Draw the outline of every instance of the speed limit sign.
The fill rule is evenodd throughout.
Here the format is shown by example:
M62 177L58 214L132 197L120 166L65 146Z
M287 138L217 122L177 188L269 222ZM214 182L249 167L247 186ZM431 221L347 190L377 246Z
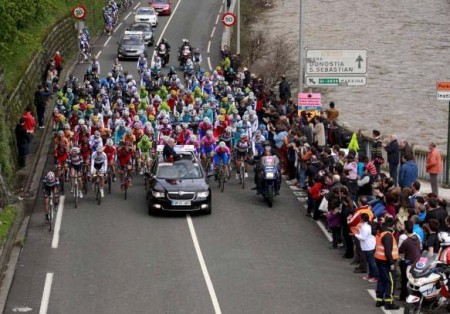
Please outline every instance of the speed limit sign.
M82 19L86 16L87 12L87 8L82 5L78 5L78 6L73 7L71 11L72 16L76 18L77 19Z
M229 13L225 13L222 18L222 21L225 26L229 27L233 26L236 22L236 17L233 13L227 12Z

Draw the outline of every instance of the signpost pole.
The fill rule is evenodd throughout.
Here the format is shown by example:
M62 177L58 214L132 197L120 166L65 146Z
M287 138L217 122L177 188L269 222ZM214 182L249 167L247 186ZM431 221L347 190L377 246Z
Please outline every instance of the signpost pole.
M447 146L447 150L445 176L445 183L446 187L449 187L450 179L450 102L449 100L449 104L448 123L448 127Z
M299 53L299 57L298 55L299 60L299 64L298 83L298 93L302 93L303 89L303 42L302 33L303 13L303 0L300 0L299 3Z
M237 50L236 54L239 55L240 55L240 49L241 51L240 42L241 42L240 40L241 16L241 10L240 6L241 0L236 0L238 1L237 4Z

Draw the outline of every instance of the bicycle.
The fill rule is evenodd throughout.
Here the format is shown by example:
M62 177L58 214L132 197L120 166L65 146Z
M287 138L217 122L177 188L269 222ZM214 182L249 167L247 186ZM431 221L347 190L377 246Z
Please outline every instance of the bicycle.
M87 195L88 189L88 165L85 163L83 164L82 173L83 191L84 195Z
M127 200L127 192L129 185L129 177L128 170L125 170L125 172L123 176L122 185L122 187L124 191L124 199Z
M54 217L56 212L54 200L54 194L53 189L50 194L49 206L47 207L49 208L48 213L48 218L49 232L53 231L52 230L52 226L54 221Z
M204 159L204 164L203 168L205 172L206 176L206 179L208 183L209 172L210 174L212 167L212 158L213 158L211 154L208 154Z
M108 187L108 194L111 194L111 188L113 180L113 176L112 172L111 167L108 167L106 177L106 179Z
M73 177L74 183L73 190L75 201L75 208L79 207L78 206L79 195L78 178L78 174L76 171L76 173Z
M217 179L221 192L224 192L224 188L226 180L229 174L227 173L229 173L227 165L223 165L223 162L221 162L218 166ZM225 172L224 170L225 167Z
M59 183L60 187L61 194L64 195L64 184L67 180L67 170L65 164L58 164L56 167L56 171L58 174Z
M96 172L94 177L93 180L93 187L96 197L97 204L100 205L102 200L100 188L100 184L99 180L101 180L102 179L99 174L100 173Z
M245 157L240 157L239 178L241 186L242 184L242 189L246 188L245 187L245 175L246 169L245 162Z

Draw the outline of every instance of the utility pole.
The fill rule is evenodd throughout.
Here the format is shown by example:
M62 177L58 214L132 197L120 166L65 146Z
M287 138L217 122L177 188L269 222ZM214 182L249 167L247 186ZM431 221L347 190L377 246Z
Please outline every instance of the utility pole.
M241 22L241 11L240 6L241 0L236 0L238 1L237 4L237 49L236 54L239 55L240 55L240 49L241 51L240 42Z
M299 44L298 42L299 50L299 57L298 55L299 63L298 84L298 93L301 93L303 90L303 36L302 32L303 16L303 0L300 0L299 3Z
M450 100L449 103L448 122L448 127L447 146L447 150L445 176L445 183L446 187L449 187L450 179Z

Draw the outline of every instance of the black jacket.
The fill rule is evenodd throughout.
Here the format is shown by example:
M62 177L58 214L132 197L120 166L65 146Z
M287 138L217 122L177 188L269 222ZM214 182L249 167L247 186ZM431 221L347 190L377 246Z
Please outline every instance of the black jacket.
M385 148L388 158L388 162L392 164L398 164L400 160L400 151L399 144L397 140L392 140Z
M173 147L172 148L169 144L165 144L163 150L163 156L165 161L172 161L172 162L178 159L178 156Z
M284 79L283 79L279 85L279 91L280 99L287 100L290 98L291 98L291 92L289 83Z

